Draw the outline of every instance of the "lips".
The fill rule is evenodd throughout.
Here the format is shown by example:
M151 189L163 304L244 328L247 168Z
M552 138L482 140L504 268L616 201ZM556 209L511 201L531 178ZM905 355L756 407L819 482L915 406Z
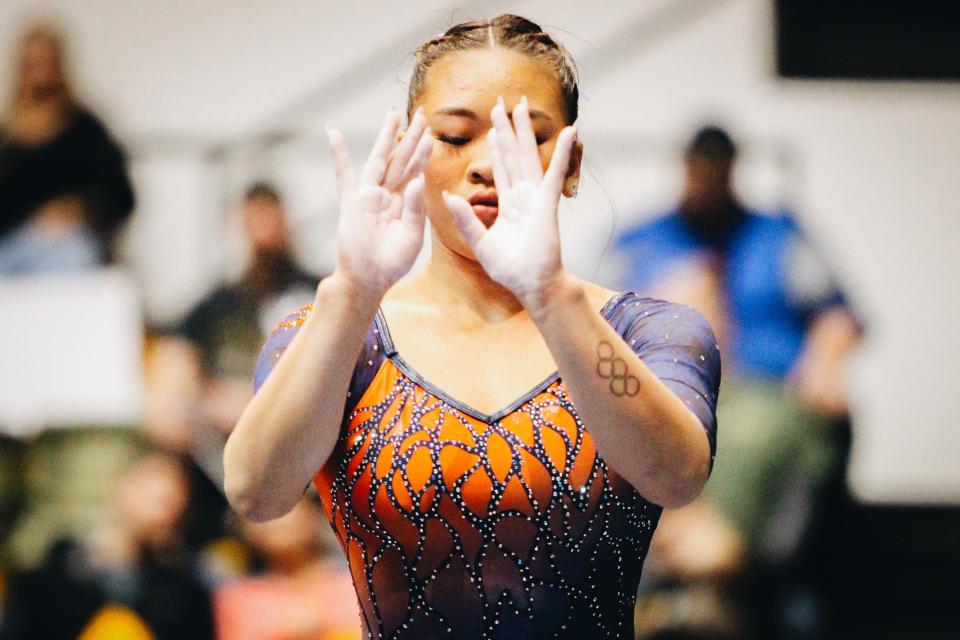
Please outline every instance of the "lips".
M488 227L494 223L498 213L498 193L494 190L489 190L478 192L470 196L468 200L478 218Z
M470 196L468 200L471 205L483 205L496 207L498 204L498 195L496 190L488 190L484 191L478 192Z

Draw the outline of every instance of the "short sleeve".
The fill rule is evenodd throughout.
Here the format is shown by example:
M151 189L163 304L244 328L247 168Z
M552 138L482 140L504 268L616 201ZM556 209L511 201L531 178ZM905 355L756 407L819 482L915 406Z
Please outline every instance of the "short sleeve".
M716 412L721 370L719 348L714 334L704 317L690 306L643 298L634 293L626 293L619 302L614 325L634 351L651 370L700 420L709 442L712 462L715 457L717 428Z
M832 272L819 250L791 223L785 239L783 253L784 284L788 300L796 308L813 316L833 306L846 306L845 298Z
M306 305L285 317L272 331L261 350L254 370L254 393L258 391L292 341L297 332L313 309L313 305Z
M312 312L314 308L312 304L303 307L285 317L271 333L260 352L254 374L254 393L258 391L293 340L300 328ZM352 376L345 404L345 417L351 413L376 374L386 357L376 323L372 322L369 327L363 344L360 350Z

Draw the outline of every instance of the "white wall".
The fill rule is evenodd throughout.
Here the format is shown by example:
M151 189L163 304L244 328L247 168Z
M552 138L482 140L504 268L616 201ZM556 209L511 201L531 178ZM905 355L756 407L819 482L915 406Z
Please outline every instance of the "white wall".
M759 204L792 206L813 238L825 248L851 298L868 322L868 339L853 369L856 440L851 472L853 487L864 500L960 502L960 410L952 395L960 348L952 327L960 307L956 285L947 284L960 266L960 247L960 84L783 81L773 76L771 5L763 0L651 0L640 3L473 2L353 3L288 0L284 3L172 0L160 3L112 0L7 0L0 5L0 52L11 52L20 20L46 6L70 26L77 77L85 93L136 153L135 174L140 204L130 235L130 257L143 283L149 311L156 318L171 318L189 306L241 253L221 203L234 197L248 177L274 175L289 192L301 255L318 270L332 262L332 179L320 132L325 121L344 130L360 158L387 104L403 105L410 60L402 55L453 22L512 10L550 27L579 60L582 82L581 128L591 172L600 180L586 179L580 198L563 211L566 262L576 272L612 283L613 263L600 257L615 220L619 229L650 214L673 198L678 180L675 147L703 117L720 118L744 141L745 157L738 180L745 197ZM224 164L199 156L199 142L236 139L265 127L299 130L302 137L265 155L236 153ZM282 108L320 86L327 86L307 110Z

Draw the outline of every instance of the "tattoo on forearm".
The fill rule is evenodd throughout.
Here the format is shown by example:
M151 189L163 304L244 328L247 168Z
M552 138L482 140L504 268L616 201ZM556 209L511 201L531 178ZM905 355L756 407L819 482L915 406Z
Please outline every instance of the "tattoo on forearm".
M606 341L602 341L598 344L597 351L598 360L597 367L597 374L603 379L610 379L610 391L616 396L634 396L639 392L640 382L638 378L630 373L624 359L616 357L613 345Z

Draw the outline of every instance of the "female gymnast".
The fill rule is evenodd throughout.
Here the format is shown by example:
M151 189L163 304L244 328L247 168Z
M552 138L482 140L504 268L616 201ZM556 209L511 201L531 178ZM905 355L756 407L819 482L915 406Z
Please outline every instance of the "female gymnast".
M289 316L268 338L255 374L258 391L239 421L225 449L226 492L233 506L248 519L267 520L291 510L311 479L349 561L367 638L632 638L634 601L644 557L662 508L687 504L701 491L713 463L719 355L711 329L691 308L608 290L570 275L562 268L557 216L559 197L575 195L583 146L576 138L578 88L567 51L531 21L505 14L491 21L456 25L418 50L410 86L405 132L391 109L363 169L354 174L340 133L329 132L339 189L338 260L334 273L320 283L314 304ZM421 248L425 215L432 223L432 255L423 271L402 281Z

